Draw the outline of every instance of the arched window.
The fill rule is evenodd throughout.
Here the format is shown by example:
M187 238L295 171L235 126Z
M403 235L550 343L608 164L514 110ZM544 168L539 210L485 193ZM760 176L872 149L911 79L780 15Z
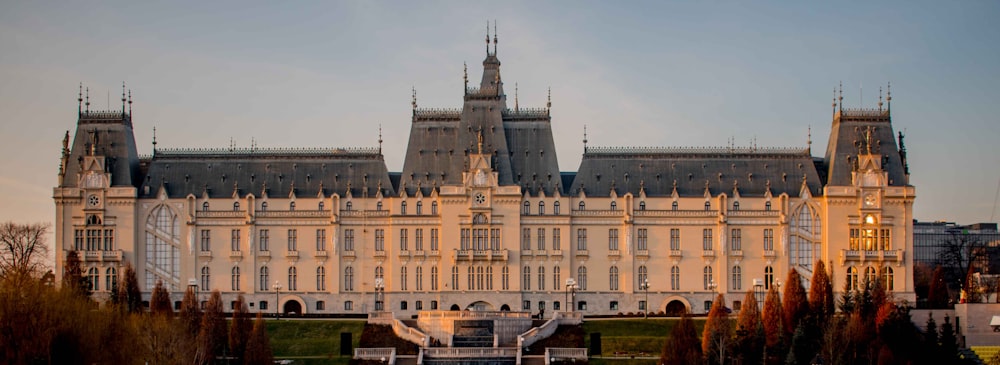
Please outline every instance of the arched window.
M99 290L99 270L93 267L88 270L88 274L89 288L91 292L95 292Z
M351 201L347 201L345 205L345 210L347 211L351 211L353 207L353 203Z
M644 265L640 265L638 269L637 283L641 286L643 283L647 282L648 278L648 270L646 266Z
M865 269L867 270L866 271L865 284L869 286L874 285L877 279L878 279L877 275L877 271L874 267L870 266Z
M117 271L115 267L111 267L106 270L106 289L114 294L117 290L118 286L118 280Z
M407 290L408 272L407 268L404 266L400 268L400 290Z
M384 271L382 266L377 266L375 269L375 280L382 279L384 280Z
M560 205L561 205L559 201L555 201L553 205L554 205L554 213L552 214L559 215L560 213Z
M671 279L671 290L680 290L680 271L678 266L675 265L671 267L670 281Z
M353 267L348 266L344 270L344 291L350 292L354 291L354 272Z
M205 201L202 205L202 211L209 211L209 202Z
M774 281L774 274L772 266L766 266L764 270L765 275L764 282L764 288L765 290L769 290Z
M421 201L418 201L416 204L416 215L421 215L422 213L422 205L423 205Z
M407 213L407 203L406 201L402 201L400 204L400 214L402 215L406 215Z
M289 209L290 211L294 211L296 207L296 201L295 203L294 201L289 203Z
M421 266L417 266L415 272L415 289L419 291L423 291L423 271Z
M587 286L586 284L587 282L587 271L586 267L582 266L581 265L578 269L577 278L577 283L580 290L586 290Z
M502 290L509 290L510 285L509 274L509 268L505 265L502 269L502 279L501 277L502 283Z
M537 275L538 277L538 290L543 291L545 290L545 271L544 266L539 266Z
M770 211L772 207L771 203L772 202L768 201L766 202L765 203L765 211Z
M434 200L431 204L431 214L433 215L437 215L438 213L438 203L435 201Z
M202 291L206 291L210 289L210 269L207 265L201 269L201 289Z
M708 201L706 201L704 205L704 210L707 211L711 210L711 203Z
M291 291L296 291L297 289L297 269L294 265L288 269L288 290Z
M859 286L858 285L858 269L852 266L847 268L847 278L848 286L849 290L858 290Z
M585 202L581 201L580 201L578 205L578 210L582 211L585 210L586 206L585 207Z
M318 204L318 209L319 211L323 211L325 208L325 202L321 201Z
M523 207L522 214L527 215L531 214L530 213L530 202L526 201L523 202Z
M433 291L437 291L438 289L438 270L436 266L432 266L431 269L431 290Z
M530 290L531 286L530 284L531 282L530 274L531 272L530 267L525 266L523 269L522 282L522 290L526 291Z
M735 211L739 211L740 205L738 201L734 201L733 204L733 210Z
M240 203L238 202L234 202L233 207L233 211L239 211L240 209Z
M259 290L264 291L269 291L269 268L266 266L262 266L259 271ZM207 267L202 271L205 272Z
M711 266L705 266L703 270L703 290L713 290L715 285L713 277L713 270Z
M610 204L610 210L617 210L617 203L614 201L613 200Z
M894 291L894 280L893 269L887 266L883 268L883 274L885 279L884 286L887 291Z
M553 289L554 289L558 290L561 282L561 268L558 266L554 266L552 272L553 270Z
M732 268L732 288L730 289L737 290L742 290L742 272L741 267L737 265Z
M383 204L380 200L376 205L376 211L381 211L383 207Z
M614 291L619 291L619 271L617 266L611 266L609 273L609 290Z
M231 291L240 291L240 277L241 275L239 266L234 266L231 271Z
M679 205L677 201L673 201L672 204L671 208L673 211L677 211L679 207Z
M267 211L269 205L267 201L265 201L261 203L261 211Z
M168 290L175 290L180 281L180 226L176 215L165 205L160 205L152 210L146 221L145 231L146 259L146 288L152 288L157 280L162 280Z
M459 290L458 266L453 266L451 272L451 289L456 291Z
M790 253L789 257L792 264L811 269L815 254L819 250L821 227L819 216L811 206L807 204L803 204L794 213L789 233L789 247Z
M646 210L646 203L643 201L641 201L639 205L639 210L643 210L642 211Z
M544 201L539 201L538 204L538 214L540 215L544 215L545 213L545 205Z
M318 267L316 271L316 287L317 291L325 291L326 289L325 281L326 277L326 272L324 267Z

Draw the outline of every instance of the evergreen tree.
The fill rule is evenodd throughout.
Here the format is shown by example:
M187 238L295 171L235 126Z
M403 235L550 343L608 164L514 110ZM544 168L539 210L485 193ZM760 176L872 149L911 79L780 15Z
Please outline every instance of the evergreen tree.
M938 363L940 348L937 325L933 317L933 312L928 313L928 318L925 331L924 332L924 348L927 353L927 357L928 363Z
M944 309L949 307L949 296L947 286L945 279L945 274L944 270L941 266L937 266L933 272L928 295L928 307L932 309Z
M843 291L840 299L838 305L839 308L842 313L850 313L854 311L856 304L856 291L851 286L851 282L845 280Z
M745 296L742 307L739 314L737 324L737 347L740 356L743 360L743 364L755 364L759 362L763 345L763 335L760 310L758 308L758 303L754 294L753 290L748 290Z
M694 323L689 314L685 312L678 323L671 331L670 335L664 345L660 360L661 365L677 365L696 364L702 362L702 354L700 341L697 335Z
M727 313L725 306L724 296L720 293L713 303L708 315L702 336L702 351L708 363L712 363L717 362L722 365L733 344L733 324Z
M958 349L957 338L953 326L950 321L950 316L946 315L944 323L941 325L940 336L940 360L944 363L952 364L958 362Z
M791 344L784 363L788 365L807 364L815 355L815 351L816 347L812 338L812 334L808 334L810 325L806 323L811 319L803 319L798 324L791 339Z
M266 329L266 325L262 317L262 313L258 312L248 343L244 359L244 365L268 365L273 363L273 356Z
M776 355L782 352L783 312L779 294L776 286L772 285L767 294L763 308L762 325L765 335L765 346L764 351L766 355L769 355L767 362L768 364L775 363L772 359L781 359Z
M122 304L129 313L135 313L139 312L142 306L142 300L136 272L133 265L129 262L126 262L122 275L121 283L118 288L116 295L118 304Z
M227 327L224 315L221 294L218 290L213 290L202 317L202 323L198 334L196 358L195 364L204 365L213 363L215 359L223 354L226 346L226 339Z
M162 280L158 280L151 295L150 306L150 313L157 315L173 316L174 313L171 304L169 293L163 284Z
M90 289L91 285L89 278L83 275L82 263L80 259L79 254L75 249L68 252L64 267L63 280L63 288L76 295L83 297L89 297L91 293Z
M785 286L782 307L784 316L783 327L785 340L790 341L795 330L799 322L809 313L809 306L805 291L800 274L795 269L791 269L788 274Z
M814 266L814 271L810 283L810 288L808 300L811 312L819 319L821 323L825 323L825 319L829 317L833 312L834 308L833 303L834 301L832 287L832 283L826 269L824 262L821 260L817 260Z
M192 336L196 336L200 328L202 314L193 287L188 287L183 298L180 313L180 317L183 323L185 331Z
M235 304L229 336L229 341L230 355L242 359L245 353L252 329L248 305L245 300L242 294L239 295Z

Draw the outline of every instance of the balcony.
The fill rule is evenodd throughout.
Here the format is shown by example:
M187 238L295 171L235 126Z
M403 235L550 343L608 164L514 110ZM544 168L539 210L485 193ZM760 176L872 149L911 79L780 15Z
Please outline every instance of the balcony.
M198 256L202 258L212 258L212 251L199 251Z
M243 256L243 252L241 251L231 251L229 257L232 258L237 258L241 259Z
M353 250L346 250L344 251L343 252L343 256L346 257L352 257L350 258L356 257L356 252Z
M649 257L649 251L647 250L637 250L636 252L636 256L639 258L648 259Z
M741 250L732 250L730 251L729 252L729 256L734 257L743 257L743 251Z
M587 249L586 251L585 249L583 250L577 250L576 252L576 256L579 257L589 257L589 253Z
M260 257L271 257L271 252L267 250L262 250L264 251L258 251L257 256Z
M109 250L105 251L102 251L102 260L105 262L118 262L122 261L123 252L120 250Z
M415 257L422 258L426 256L426 251L422 250L418 250L413 252L413 257Z
M328 256L328 251L324 250L322 251L318 251L315 253L315 257L320 258L327 258Z
M904 259L904 254L903 250L841 250L840 255L840 260L841 264L851 261L863 262L870 261L876 261L880 262L884 261L901 263Z
M508 250L453 250L453 258L457 261L484 261L499 260L503 261L507 260L509 252ZM432 251L433 253L438 251Z
M532 250L528 249L523 249L519 252L522 252L520 253L522 257L527 256L532 256L533 254Z
M772 250L765 250L762 257L772 259L776 258L776 251Z
M386 252L383 250L376 250L373 254L374 257L379 258L383 258L383 260L386 256Z
M408 259L410 256L411 258L411 252L408 250L401 250L398 252L398 256L399 258Z
M296 250L292 251L287 251L286 253L286 257L289 258L297 258L300 256L298 251Z
M680 258L684 255L682 255L682 250L670 250L670 254L669 252L670 257L675 258Z
M432 257L440 257L440 251L438 250L432 250L430 251L429 252L429 256Z
M247 212L242 210L240 211L200 211L196 212L196 218L242 218L246 216Z
M714 251L715 250L703 250L703 257L715 257L716 255Z
M563 251L559 249L555 249L557 250L552 250L550 255L553 256L563 256Z
M616 259L621 257L621 253L620 250L609 250L608 254L609 258Z

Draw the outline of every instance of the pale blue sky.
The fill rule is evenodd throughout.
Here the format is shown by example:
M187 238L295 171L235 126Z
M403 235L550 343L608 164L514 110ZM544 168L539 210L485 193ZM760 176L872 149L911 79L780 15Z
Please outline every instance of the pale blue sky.
M732 137L738 145L805 146L808 126L812 126L814 156L824 152L830 128L832 88L844 81L846 107L875 107L879 86L892 81L894 128L905 131L913 184L917 187L916 219L969 223L991 220L1000 174L997 140L1000 135L1000 46L1000 3L994 1L849 3L839 2L459 2L154 2L5 2L0 5L0 179L0 221L53 221L52 193L63 131L75 129L77 84L90 86L92 109L120 108L120 85L124 79L133 91L135 133L141 154L151 153L152 126L156 126L160 147L226 147L232 137L237 144L273 147L375 146L378 124L382 123L389 170L401 171L410 118L410 88L416 86L420 107L461 107L463 62L468 62L471 80L480 78L486 19L498 21L503 78L511 95L517 81L521 107L544 107L546 88L552 86L553 122L561 170L572 171L579 165L583 125L587 125L591 145L722 146Z

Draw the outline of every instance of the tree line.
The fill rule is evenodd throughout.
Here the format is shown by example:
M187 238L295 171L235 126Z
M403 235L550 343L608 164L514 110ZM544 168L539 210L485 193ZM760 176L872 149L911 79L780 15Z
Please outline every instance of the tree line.
M862 285L855 289L845 282L843 294L835 299L830 275L822 261L816 261L807 294L803 277L794 269L790 270L782 288L771 284L760 310L754 291L747 292L737 318L733 318L727 312L723 295L719 294L711 306L703 331L699 336L690 315L685 314L671 332L664 346L660 361L664 365L705 363L716 364L740 363L749 365L800 364L960 364L955 329L947 316L939 329L935 318L929 317L925 328L921 330L911 321L910 308L906 302L896 302L881 280L870 280L866 274Z
M233 305L232 321L226 321L221 294L218 290L213 291L202 309L193 288L188 288L176 314L170 300L170 294L163 282L157 282L149 302L149 311L144 307L135 270L131 263L126 263L109 300L102 305L91 297L89 278L83 275L83 265L76 250L68 252L60 286L47 280L43 261L48 248L44 241L47 225L23 225L9 222L0 224L0 357L0 364L93 364L97 363L148 364L272 364L273 358L264 321L259 312L253 321L247 303L241 294Z

